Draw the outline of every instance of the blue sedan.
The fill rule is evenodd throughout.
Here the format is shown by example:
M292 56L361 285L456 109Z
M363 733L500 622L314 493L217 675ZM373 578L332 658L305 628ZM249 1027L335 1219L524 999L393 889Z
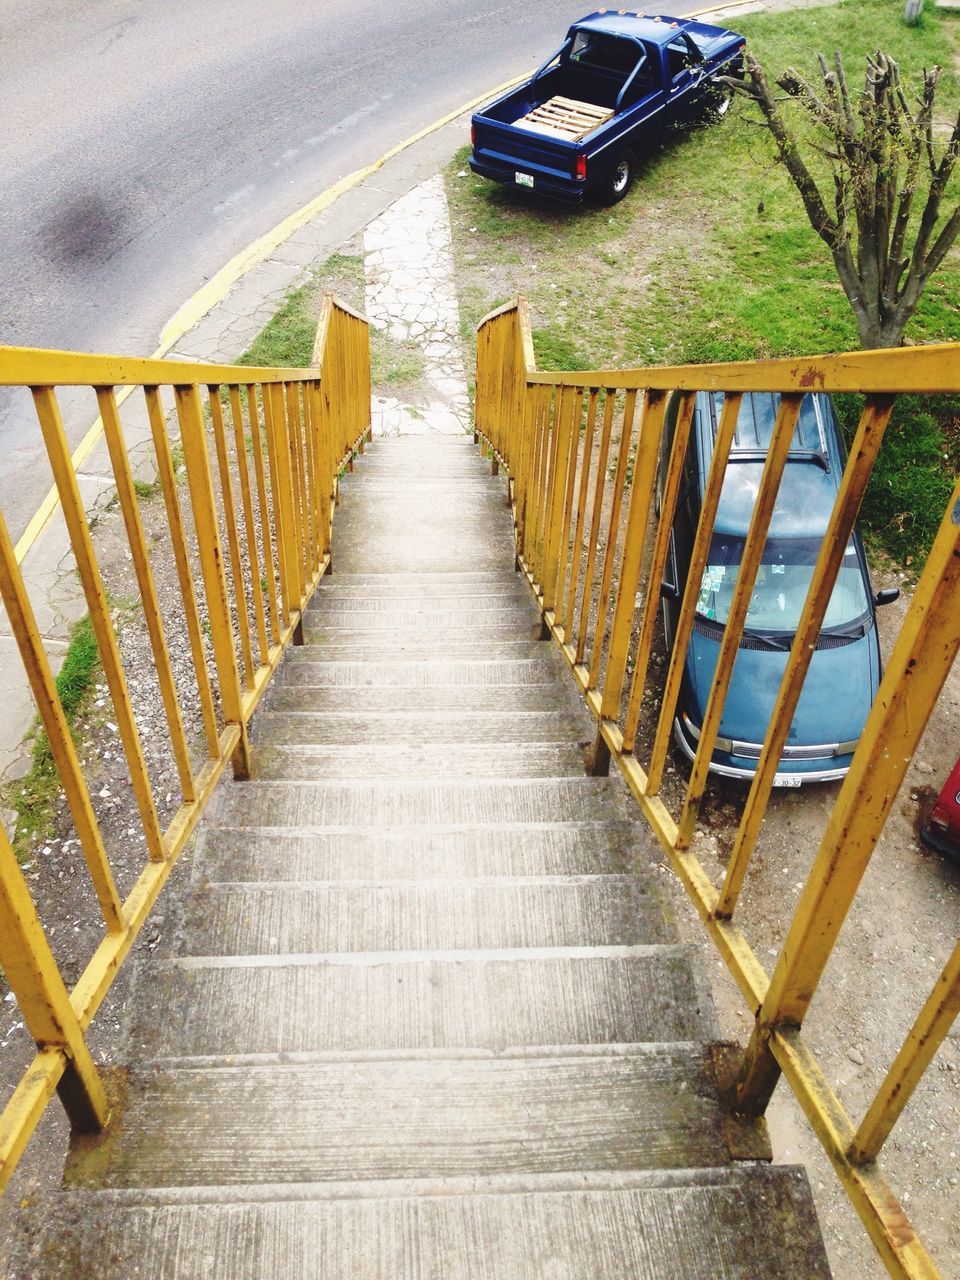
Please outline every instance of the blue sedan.
M845 453L830 397L813 393L805 397L779 491L710 766L713 773L749 779L755 770L842 474ZM861 540L856 532L847 547L777 773L777 786L841 779L848 770L880 681L881 665L874 606L896 599L896 589L873 595ZM706 566L699 589L694 627L686 656L682 690L674 727L678 746L693 759L779 402L775 393L751 393L743 397ZM698 393L663 589L666 637L672 643L723 400L723 393ZM665 436L665 458L677 412L673 403Z

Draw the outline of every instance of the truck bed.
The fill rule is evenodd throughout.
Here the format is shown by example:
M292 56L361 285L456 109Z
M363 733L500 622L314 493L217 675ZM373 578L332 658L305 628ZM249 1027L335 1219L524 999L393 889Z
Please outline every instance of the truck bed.
M613 109L556 95L513 122L515 127L570 141L579 140L612 117Z

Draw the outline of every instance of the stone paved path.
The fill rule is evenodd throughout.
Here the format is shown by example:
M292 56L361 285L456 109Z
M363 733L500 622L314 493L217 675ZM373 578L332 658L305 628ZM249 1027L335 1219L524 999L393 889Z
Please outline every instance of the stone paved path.
M366 228L363 236L366 282L366 313L372 325L386 329L395 340L418 342L424 359L424 379L434 399L427 408L414 410L396 398L375 397L373 403L373 435L427 434L433 433L458 435L470 430L470 409L460 345L460 327L447 203L442 178L438 174L396 201Z

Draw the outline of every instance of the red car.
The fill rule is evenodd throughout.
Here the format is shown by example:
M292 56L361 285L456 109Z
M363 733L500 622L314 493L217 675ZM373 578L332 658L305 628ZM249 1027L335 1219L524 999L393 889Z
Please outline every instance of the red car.
M939 852L952 861L960 863L960 759L947 779L939 796L928 823L920 832L925 844Z

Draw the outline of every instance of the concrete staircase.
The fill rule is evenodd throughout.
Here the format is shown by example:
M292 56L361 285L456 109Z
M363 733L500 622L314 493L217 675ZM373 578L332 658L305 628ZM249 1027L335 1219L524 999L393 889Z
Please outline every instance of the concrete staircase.
M336 524L334 575L324 581L306 620L306 644L289 655L255 727L261 776L248 784L223 783L205 819L173 957L142 961L129 1007L128 1066L116 1124L98 1141L77 1143L67 1167L68 1189L30 1215L18 1277L178 1280L695 1280L829 1275L804 1171L730 1157L731 1134L744 1137L718 1103L711 1011L696 952L678 944L655 883L657 852L614 781L585 776L582 746L592 736L552 645L538 640L538 614L516 574L505 490L466 439L418 437L378 442L345 482Z

